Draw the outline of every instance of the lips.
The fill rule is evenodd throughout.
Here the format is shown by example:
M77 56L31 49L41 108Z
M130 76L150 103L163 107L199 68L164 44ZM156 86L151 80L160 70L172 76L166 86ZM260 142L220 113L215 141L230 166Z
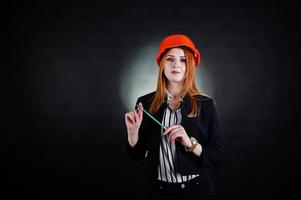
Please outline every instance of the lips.
M173 74L177 74L181 72L175 71L170 72Z

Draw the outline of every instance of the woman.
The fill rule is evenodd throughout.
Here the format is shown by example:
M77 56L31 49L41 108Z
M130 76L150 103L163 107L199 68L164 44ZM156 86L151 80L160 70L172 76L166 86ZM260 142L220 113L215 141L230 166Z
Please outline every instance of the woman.
M223 160L222 133L213 99L202 93L196 88L195 73L195 69L200 62L200 55L193 42L186 35L178 34L168 36L162 40L157 55L157 63L159 67L159 71L157 87L156 91L138 98L136 109L125 114L125 121L128 135L127 150L131 158L135 161L145 159L146 163L146 167L152 199L212 199L216 194L214 184L211 175L211 168L219 166ZM162 123L161 127L150 116L142 115L145 111L150 113L156 119Z

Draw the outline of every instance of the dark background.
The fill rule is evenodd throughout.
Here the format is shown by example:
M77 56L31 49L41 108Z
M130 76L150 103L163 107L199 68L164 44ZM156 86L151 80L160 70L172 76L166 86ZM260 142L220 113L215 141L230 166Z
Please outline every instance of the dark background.
M299 119L297 115L300 111L299 84L300 31L296 3L289 1L282 2L250 1L187 1L177 2L157 1L81 1L42 1L11 2L7 9L8 33L8 55L5 59L7 68L8 101L5 107L8 111L4 126L9 143L2 145L8 149L8 162L3 165L8 167L6 190L10 197L24 197L44 199L86 199L109 196L113 199L118 196L132 198L141 196L145 190L142 180L143 174L140 164L132 163L126 155L125 146L127 137L123 117L128 109L122 104L119 90L124 64L127 58L136 56L129 53L139 50L144 42L153 38L162 38L171 33L183 33L189 35L196 43L214 83L214 98L218 105L218 110L224 134L225 156L224 166L217 170L214 176L220 199L250 199L263 197L269 199L294 195L300 196L300 157L299 152L300 138Z

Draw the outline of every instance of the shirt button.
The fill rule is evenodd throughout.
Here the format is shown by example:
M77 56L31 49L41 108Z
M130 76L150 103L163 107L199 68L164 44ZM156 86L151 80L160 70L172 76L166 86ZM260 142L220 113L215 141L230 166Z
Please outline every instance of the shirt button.
M183 189L185 188L185 184L183 182L181 185L182 190Z

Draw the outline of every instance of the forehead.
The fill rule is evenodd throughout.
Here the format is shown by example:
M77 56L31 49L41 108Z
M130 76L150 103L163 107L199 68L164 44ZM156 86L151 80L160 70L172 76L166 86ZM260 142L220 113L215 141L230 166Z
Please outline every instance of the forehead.
M167 53L167 57L168 55L177 56L185 56L183 49L179 48L171 48Z

